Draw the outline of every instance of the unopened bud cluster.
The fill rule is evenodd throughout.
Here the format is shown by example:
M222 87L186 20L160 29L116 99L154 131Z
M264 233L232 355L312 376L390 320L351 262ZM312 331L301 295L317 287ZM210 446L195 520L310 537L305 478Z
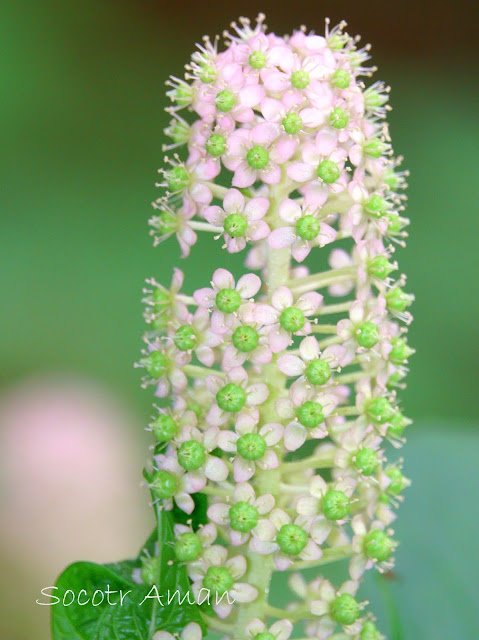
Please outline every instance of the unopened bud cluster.
M179 508L194 520L175 524L177 562L185 563L195 594L204 589L231 596L213 604L215 616L204 614L206 626L234 639L287 640L297 623L307 637L376 640L383 637L356 592L364 569L389 570L396 545L391 527L403 489L408 485L396 453L410 420L402 414L396 392L403 387L411 350L406 337L413 297L404 290L405 276L396 274L395 246L404 244L406 220L402 215L406 172L398 171L385 121L389 89L382 82L365 82L375 70L367 66L369 47L359 48L342 24L320 36L301 28L285 38L267 32L261 15L253 27L245 18L226 35L224 51L207 39L193 55L184 79L171 78L168 94L171 99L168 150L172 150L161 172L162 197L155 202L156 214L150 221L156 243L175 233L185 257L202 231L223 244L225 264L212 266L209 285L189 295L182 292L183 274L176 268L169 288L151 280L146 291L147 345L139 364L144 370L144 384L154 384L157 396L166 399L149 425L156 441L151 490L164 509ZM290 587L298 599L281 611L268 598L272 571L288 571ZM348 557L350 580L335 586L321 576L321 565ZM227 269L229 253L244 252L248 273L237 278ZM195 493L207 496L207 522L194 527ZM318 566L316 579L307 583L299 570ZM200 628L194 625L184 635L196 637Z

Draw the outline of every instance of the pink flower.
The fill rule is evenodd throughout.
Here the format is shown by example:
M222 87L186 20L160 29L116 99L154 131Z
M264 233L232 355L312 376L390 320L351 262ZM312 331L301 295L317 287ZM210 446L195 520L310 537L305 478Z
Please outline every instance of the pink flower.
M256 539L253 543L256 552L265 554L274 553L274 562L277 570L282 571L286 570L293 563L293 557L306 561L320 560L322 553L320 548L313 539L308 538L306 545L296 556L292 556L280 550L279 544L275 541L264 540ZM293 523L301 527L302 521L298 518L294 520L282 509L276 508L271 513L269 518L278 533L283 526Z
M275 93L281 92L288 105L301 103L306 96L312 102L316 93L322 94L321 80L325 73L321 58L314 56L302 58L293 53L289 47L280 45L270 52L270 56L275 55L277 68L264 72L263 79L266 89ZM333 95L329 89L329 97Z
M235 423L235 431L222 430L219 436L218 445L224 452L236 454L233 463L233 474L236 482L246 482L255 474L256 467L262 470L276 469L280 464L275 449L283 437L284 427L279 423L268 423L259 428L256 421L249 415L240 415ZM255 455L250 455L249 450L256 451Z
M290 377L295 377L299 376L298 381L306 384L319 385L325 384L331 380L331 369L337 368L342 362L346 354L346 350L341 345L335 345L329 346L321 353L317 340L314 336L308 336L302 340L299 349L299 356L288 354L283 355L278 358L278 367L284 374Z
M166 397L171 390L176 394L180 393L187 387L187 378L182 368L191 360L191 356L186 353L180 353L173 344L165 347L157 341L148 344L144 356L140 361L138 366L143 367L147 373L147 377L143 381L143 386L150 384L157 384L155 395L158 397Z
M316 314L324 298L318 292L309 292L300 296L296 302L290 289L284 285L274 290L271 300L271 305L263 304L257 304L253 311L253 317L260 323L269 326L269 343L273 353L279 353L292 344L292 335L308 335L311 331L311 324L306 318ZM299 329L294 330L286 328L291 326L288 322L288 315L293 315Z
M186 513L191 514L195 508L195 504L191 495L202 490L206 484L206 478L203 474L194 472L186 472L180 465L174 452L171 446L166 454L159 454L154 457L156 469L166 471L172 475L176 481L176 486L175 491L171 498L161 500L162 504L166 510L172 510L174 501L180 509Z
M232 545L236 546L244 544L250 541L251 536L264 540L272 540L275 536L275 529L273 524L265 516L274 508L275 500L271 494L265 494L257 497L254 488L248 482L239 482L234 488L232 501L225 503L218 502L210 506L207 512L208 517L216 524L224 526L229 526L229 534ZM243 503L251 506L256 510L258 515L263 517L259 518L256 525L247 532L241 532L231 527L230 519L231 517L231 508L238 503Z
M322 504L324 497L329 490L340 491L350 498L355 490L356 482L351 478L339 479L331 483L327 483L320 475L316 475L309 481L309 491L308 495L300 496L297 501L296 505L296 509L302 518L303 524L310 533L312 538L318 544L322 544L327 538L331 532L333 526L344 524L345 520L340 521L338 520L332 521L324 516Z
M228 152L223 158L224 165L234 173L232 184L236 187L244 188L253 185L258 179L268 184L278 184L281 177L280 165L286 162L295 150L286 145L274 145L281 132L279 126L264 122L258 124L251 129L239 129L228 138Z
M161 212L159 214L150 218L149 223L152 229L150 233L154 238L154 247L169 238L174 232L180 246L183 258L188 257L191 247L197 242L197 235L190 225L191 219L195 213L194 209L187 212L182 207L175 212L165 200L159 200L152 205Z
M239 319L252 320L252 299L261 288L261 280L256 274L246 274L241 277L236 284L234 278L230 272L221 268L214 272L210 288L203 288L195 291L193 296L198 305L213 311L211 321L211 328L215 333L223 334L233 326L238 324Z
M211 406L206 419L209 424L215 426L222 426L227 423L231 415L241 413L257 422L259 417L257 406L262 404L267 400L269 393L267 385L263 383L257 383L249 384L247 371L241 367L235 367L228 372L224 379L212 375L207 377L206 383L210 393L214 394L216 401Z
M338 336L343 339L343 346L345 350L345 358L342 364L348 364L354 357L357 350L364 351L363 347L359 346L357 341L361 333L361 327L366 322L376 325L380 336L380 329L383 318L384 319L386 312L384 299L378 299L379 303L372 307L369 311L366 304L359 300L354 301L351 305L349 313L349 319L342 319L337 324L337 328ZM382 345L378 340L378 347L373 346L372 349L380 349Z
M300 448L304 443L308 437L315 439L322 439L328 436L328 431L325 420L335 409L338 403L338 398L335 394L328 392L323 392L319 393L314 389L308 389L305 385L299 384L293 384L290 389L288 398L281 398L276 401L275 407L278 414L282 419L289 420L285 429L284 440L285 448L289 451L294 451ZM314 427L309 424L306 427L301 421L301 409L307 402L316 404L316 410L321 412L322 419Z
M287 174L293 180L300 183L308 183L304 189L305 199L306 204L313 207L322 206L328 197L328 193L338 193L344 190L347 181L344 170L344 163L347 157L346 151L338 146L337 133L329 130L319 130L314 143L308 140L303 144L302 155L303 162L293 162L287 168Z
M298 262L302 262L309 254L314 245L322 247L335 240L337 233L332 227L325 223L319 221L320 210L308 207L302 207L295 201L287 198L282 201L279 208L280 217L286 222L290 223L290 226L280 227L271 232L268 238L270 246L277 249L291 246L291 253Z
M234 188L227 191L223 201L223 209L215 205L204 210L204 218L213 225L222 229L225 241L225 246L230 253L236 253L245 248L247 242L264 239L270 232L269 226L262 220L269 208L270 204L268 198L258 197L250 199L246 202L245 198L241 192Z
M210 329L210 316L207 310L202 307L198 307L194 314L188 312L179 314L174 327L175 331L169 335L178 349L189 354L194 353L200 362L206 366L212 366L215 359L214 348L221 344L222 340L221 336ZM186 346L182 345L186 342Z
M224 567L234 581L232 586L228 591L232 601L238 603L246 603L254 601L258 597L258 592L256 588L244 582L238 582L239 579L243 577L246 572L247 566L246 560L244 556L238 555L228 559L228 552L225 547L218 545L213 545L204 552L200 562L189 564L188 569L189 576L193 581L191 588L198 602L202 602L205 596L203 580L207 574L210 567ZM227 598L218 598L212 597L211 602L214 612L221 618L225 618L229 616L233 608L233 603Z
M238 324L234 331L228 337L231 341L224 350L222 361L222 368L227 371L234 367L241 366L248 360L253 363L261 365L270 363L272 359L272 352L269 343L269 327L264 327L256 323L243 323Z
M384 200L385 209L381 214L379 219L376 218L376 212L369 212L368 207L372 196L383 199L379 194L370 194L363 184L358 181L354 180L349 183L348 189L354 204L348 211L347 215L344 219L342 226L343 229L349 230L354 240L358 243L364 236L369 227L372 216L373 218L373 223L377 228L381 235L387 231L388 223L386 214L390 207L388 203Z

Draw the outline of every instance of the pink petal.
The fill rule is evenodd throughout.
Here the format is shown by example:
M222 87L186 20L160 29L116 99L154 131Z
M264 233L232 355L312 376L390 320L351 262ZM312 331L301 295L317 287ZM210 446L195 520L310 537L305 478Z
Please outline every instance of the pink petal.
M297 382L291 386L290 391L290 395L291 399L296 406L299 406L308 400L308 392L305 385Z
M248 603L253 601L257 598L258 590L254 587L246 583L235 583L234 587L230 591L232 596L237 602L242 603Z
M242 162L236 169L234 175L233 179L232 184L237 187L242 188L248 187L254 184L256 177L256 172L251 170L247 164Z
M243 237L232 238L225 234L226 244L226 248L229 253L237 253L241 251L245 248L246 244L246 239Z
M263 181L268 184L278 184L281 179L281 171L280 167L276 164L271 161L268 166L264 169L259 172L261 176Z
M205 185L201 183L196 183L191 190L191 196L195 202L201 205L208 205L211 201L213 197L211 192L209 188Z
M252 360L256 363L263 364L267 364L271 362L272 358L272 351L268 346L264 345L260 345L255 349L253 353Z
M277 163L282 164L288 161L293 155L296 149L298 142L296 138L291 137L287 135L282 135L277 141L274 147L271 152L270 156L271 160Z
M279 120L285 112L284 106L281 102L277 100L272 98L266 97L261 102L261 106L260 106L262 114L265 119L266 120L275 122Z
M231 344L226 347L226 348L223 354L222 362L222 366L225 371L228 371L233 368L239 366L243 365L246 359L247 354L239 351Z
M261 286L261 279L255 274L244 274L239 280L237 284L236 289L244 301L245 300L254 297L259 290Z
M220 431L218 438L218 445L223 451L228 452L236 452L236 442L238 438L238 434L230 431Z
M229 373L229 380L234 383L243 386L248 380L248 375L246 371L243 367L234 367Z
M290 376L298 376L302 374L305 368L304 362L297 356L286 354L279 357L277 363L279 368L285 375Z
M325 114L323 110L315 108L307 108L302 110L299 114L305 126L314 128L322 125L325 119Z
M291 290L287 287L283 285L279 287L273 292L271 300L273 305L276 309L281 310L293 306L294 299Z
M200 472L187 472L183 477L183 485L186 492L191 493L195 493L201 491L205 487L206 483L206 477Z
M293 243L296 238L295 230L291 226L278 228L272 231L268 238L268 242L271 247L277 249L285 248L289 246Z
M270 206L270 202L268 198L262 197L259 197L250 199L244 208L244 212L249 220L257 220L264 217Z
M364 307L362 303L358 301L352 303L350 310L350 318L353 324L357 324L363 321L365 317L365 311Z
M319 241L320 246L328 244L334 241L337 235L337 231L329 225L325 223L321 222L320 227L320 232L318 236L320 243Z
M269 146L279 135L281 131L279 125L269 122L264 122L257 125L251 130L250 135L255 144Z
M208 456L205 466L205 473L206 477L214 482L222 482L226 480L229 472L228 468L223 460L216 456Z
M261 466L265 469L274 469L278 468L279 464L279 460L277 455L275 451L271 449L267 449L265 453L260 462L260 466Z
M346 350L343 346L339 345L331 345L325 349L322 355L322 359L328 362L332 368L336 368L342 361L346 354Z
M227 288L234 288L235 282L233 275L225 269L221 268L215 270L213 274L212 281L215 287L219 290Z
M290 80L287 75L279 71L273 70L269 71L263 75L263 80L265 88L270 91L275 92L282 92L288 89L290 85Z
M189 494L184 493L180 493L175 496L175 501L178 507L187 514L191 514L195 508L195 504L193 500Z
M330 265L333 269L337 269L346 267L351 265L352 261L350 256L345 250L341 249L333 249L330 254L328 261Z
M221 525L227 524L229 521L229 511L230 507L226 504L222 503L218 503L210 506L207 511L207 517L215 523Z
M252 462L239 457L236 457L233 464L233 472L234 478L236 482L244 482L250 479L254 475L255 469L255 464Z
M315 181L309 184L308 184L305 190L305 204L310 207L317 208L321 207L326 201L328 197L328 190L320 181Z
M281 327L277 329L273 328L269 335L269 342L271 349L273 353L280 353L287 349L293 342L288 332Z
M306 257L308 256L311 251L312 247L311 243L300 238L297 238L295 242L292 247L291 253L293 258L299 263L303 262Z
M284 198L281 202L279 206L279 214L281 218L285 221L289 223L296 223L301 216L301 208L299 204L295 201L288 198Z
M279 66L283 70L287 72L292 71L294 66L294 56L292 50L288 47L284 45L278 45L272 47L268 52L268 60L271 66Z
M252 224L248 229L247 235L248 239L256 242L265 238L270 234L270 228L266 222L262 220L259 220L252 223Z
M311 361L319 357L320 349L317 341L314 336L309 336L302 340L299 349L300 355L303 360L307 361Z
M290 164L287 168L287 173L288 177L297 182L305 182L312 179L314 176L314 168L312 165L300 162L295 162Z
M316 292L309 292L300 296L295 305L307 316L314 315L322 303L323 299L322 295Z
M195 353L199 361L205 366L210 367L214 364L215 358L213 350L209 346L203 345L195 350Z
M256 107L262 100L264 96L265 92L264 88L260 85L248 85L240 90L238 95L240 104L247 107Z
M283 426L279 423L267 423L261 428L259 432L264 438L268 445L269 446L273 446L277 444L281 440L283 436L284 430Z
M211 316L211 328L213 332L217 334L222 335L228 331L234 323L234 318L216 309L215 309Z
M247 394L248 404L253 405L260 405L265 402L269 395L269 391L267 385L263 383L257 383L249 386L247 390Z
M253 312L253 316L255 321L263 325L269 325L274 323L278 321L278 313L274 308L269 305L265 304L256 304Z
M307 436L307 432L306 428L302 425L296 422L290 422L286 427L284 435L284 442L285 448L289 451L294 451L298 449L303 445L305 441Z
M201 306L206 308L210 308L214 306L215 302L215 292L210 288L203 288L195 291L193 295L196 302Z
M245 201L244 197L240 191L234 188L228 190L224 198L223 202L223 206L226 213L231 214L241 212L245 209Z
M322 129L317 135L315 140L316 144L317 151L322 155L329 156L336 148L338 143L337 140L337 133L327 129Z

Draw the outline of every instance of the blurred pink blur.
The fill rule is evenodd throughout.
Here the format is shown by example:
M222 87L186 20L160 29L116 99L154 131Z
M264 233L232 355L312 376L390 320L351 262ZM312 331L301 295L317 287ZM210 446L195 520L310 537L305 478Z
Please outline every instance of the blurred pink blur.
M152 527L147 492L140 487L142 466L146 453L142 424L121 401L89 382L72 379L40 378L25 382L4 391L0 398L0 523L0 581L3 613L0 617L0 636L6 640L33 637L37 640L48 638L48 608L34 604L41 588L54 584L57 575L69 564L80 559L101 562L115 561L134 556Z

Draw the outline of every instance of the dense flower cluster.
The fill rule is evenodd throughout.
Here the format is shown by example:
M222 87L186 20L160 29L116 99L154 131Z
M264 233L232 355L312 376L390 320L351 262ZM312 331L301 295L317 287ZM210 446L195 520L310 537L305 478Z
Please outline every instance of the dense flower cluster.
M168 94L172 101L168 150L177 149L161 171L163 195L154 205L158 212L150 221L157 242L175 233L185 257L202 230L222 241L225 254L244 251L249 273L236 279L226 268L214 268L210 284L190 296L182 293L183 273L176 268L169 289L151 280L146 291L147 346L139 364L144 370L144 384L155 384L157 397L167 398L149 425L157 443L151 489L164 508L194 514L196 493L208 498L206 525L177 524L175 550L178 561L186 564L195 594L205 588L222 597L212 605L217 617L205 616L206 625L233 638L257 640L287 640L297 622L310 638L342 637L344 633L359 640L383 638L356 595L363 571L372 567L384 572L392 566L395 543L390 529L401 494L408 483L394 454L410 421L401 413L396 391L403 386L411 349L405 339L412 296L404 291L404 275L395 280L394 244L403 245L407 220L402 216L406 173L397 169L385 121L389 88L379 81L366 88L361 78L370 76L368 47L359 49L342 24L320 36L301 29L283 38L267 32L261 15L254 26L244 19L227 34L224 52L207 39L193 55L184 80L172 77ZM291 571L290 586L299 599L283 612L267 601L272 571ZM299 569L321 565L348 557L350 580L334 587L320 575L307 584ZM302 262L308 257L310 267L328 261L330 268L312 274ZM185 639L202 635L198 625L186 630Z

